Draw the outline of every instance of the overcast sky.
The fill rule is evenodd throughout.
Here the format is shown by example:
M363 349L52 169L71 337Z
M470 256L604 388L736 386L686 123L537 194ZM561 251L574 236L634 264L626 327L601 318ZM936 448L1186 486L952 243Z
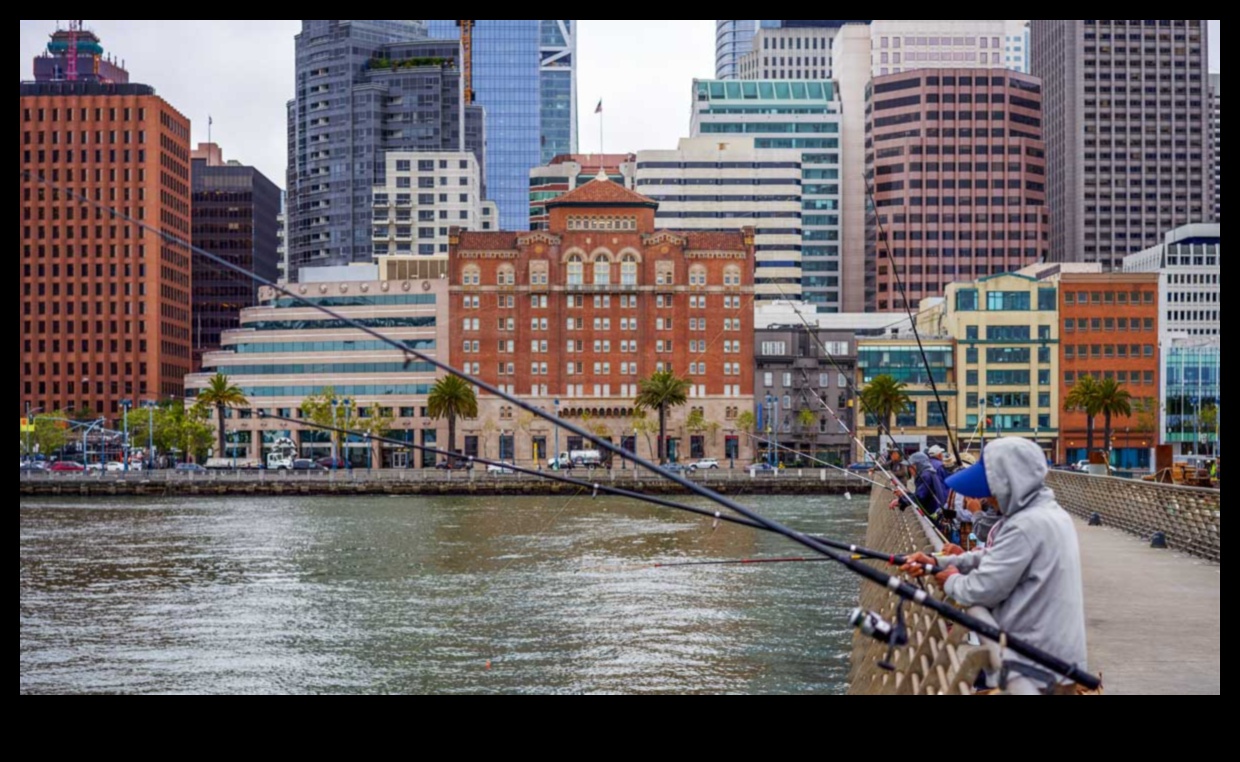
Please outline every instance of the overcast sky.
M223 146L226 158L257 166L282 188L285 184L286 148L286 103L293 89L293 35L300 29L300 21L130 21L92 20L86 25L100 35L105 51L124 59L133 80L155 86L158 93L192 119L194 143L207 140L207 115L213 116L212 138ZM688 134L691 79L714 76L714 20L632 21L583 20L579 22L578 65L580 150L597 151L599 144L599 117L593 113L600 98L604 101L604 149L615 152L675 147L677 139ZM50 20L20 20L19 79L31 78L31 59L43 48L56 22ZM1211 70L1219 70L1220 21L1211 21Z

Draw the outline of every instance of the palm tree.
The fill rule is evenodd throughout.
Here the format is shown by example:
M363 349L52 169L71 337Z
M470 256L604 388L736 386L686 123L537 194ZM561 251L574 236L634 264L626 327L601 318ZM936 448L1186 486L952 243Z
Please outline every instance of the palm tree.
M818 416L810 408L806 407L799 411L797 418L801 433L805 441L806 455L810 458L814 458L814 440L816 436L815 428L818 423Z
M1086 427L1087 433L1087 445L1086 452L1087 458L1093 449L1095 418L1101 411L1098 392L1099 384L1093 376L1087 374L1077 379L1071 391L1064 400L1064 410L1083 412L1087 417Z
M873 378L869 384L860 392L859 396L863 408L878 419L884 424L889 436L892 430L893 417L912 408L911 400L906 391L908 385L887 374L883 374Z
M635 407L640 410L657 410L659 415L658 459L661 465L665 457L666 433L666 414L668 409L686 404L691 383L688 379L677 377L672 370L656 372L648 378L639 381L639 393L635 400Z
M456 420L458 417L473 418L478 415L478 404L476 395L472 386L458 376L447 376L436 382L428 397L428 414L435 419L447 418L449 430L447 451L455 453Z
M217 434L219 447L217 451L217 457L222 457L225 449L225 408L240 407L250 404L239 387L232 385L227 376L222 373L218 373L210 379L207 386L198 395L198 403L205 406L214 408L217 416L218 430Z
M1114 378L1107 378L1097 384L1095 401L1098 409L1104 417L1104 442L1109 453L1112 449L1112 415L1128 418L1132 416L1132 398L1130 392L1118 384Z

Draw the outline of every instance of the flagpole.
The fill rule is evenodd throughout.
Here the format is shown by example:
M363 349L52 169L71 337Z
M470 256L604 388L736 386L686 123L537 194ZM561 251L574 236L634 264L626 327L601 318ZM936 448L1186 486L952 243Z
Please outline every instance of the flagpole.
M600 144L599 151L600 155L604 154L604 114L601 109L601 103L599 115L600 117Z

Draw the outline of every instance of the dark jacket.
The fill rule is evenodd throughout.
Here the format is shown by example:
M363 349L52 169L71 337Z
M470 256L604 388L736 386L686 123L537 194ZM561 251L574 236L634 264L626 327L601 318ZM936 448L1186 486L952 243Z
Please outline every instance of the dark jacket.
M910 465L916 469L915 482L915 497L927 514L935 516L948 506L948 491L943 479L929 457L922 453L915 453L910 459Z

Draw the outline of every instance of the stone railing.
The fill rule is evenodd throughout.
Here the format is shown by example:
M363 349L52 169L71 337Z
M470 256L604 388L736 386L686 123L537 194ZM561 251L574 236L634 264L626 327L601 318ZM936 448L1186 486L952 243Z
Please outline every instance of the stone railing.
M1159 484L1135 480L1051 470L1047 480L1063 508L1085 520L1097 513L1103 525L1118 528L1146 539L1159 531L1165 535L1169 547L1199 557L1221 563L1220 528L1220 490Z
M927 608L905 603L904 616L908 632L908 644L895 650L889 670L879 666L886 658L888 647L860 633L855 634L849 694L876 694L932 695L973 693L973 685L979 673L997 663L997 647L969 645L966 641L967 629L953 625ZM911 509L905 512L893 511L888 508L892 495L889 491L875 489L871 497L867 546L896 554L940 549L942 542L929 524ZM876 612L889 622L896 622L898 599L889 590L863 581L860 600L862 609ZM944 593L928 580L925 590L941 601ZM987 618L989 613L975 608L970 614ZM882 564L883 571L892 572L892 568Z

